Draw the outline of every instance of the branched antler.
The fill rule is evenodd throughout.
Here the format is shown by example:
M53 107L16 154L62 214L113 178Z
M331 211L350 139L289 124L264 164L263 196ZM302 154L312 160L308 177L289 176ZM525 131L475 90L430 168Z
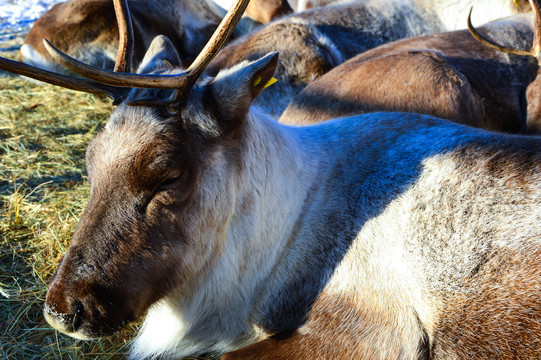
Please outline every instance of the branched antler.
M224 45L242 16L250 0L236 0L202 51L187 70L179 74L171 75L139 74L130 73L131 69L133 46L133 30L128 7L127 0L113 0L119 28L119 48L114 71L109 71L85 64L65 54L51 44L48 40L44 39L44 45L54 59L85 79L71 77L44 70L22 63L0 57L0 69L46 82L75 90L106 95L111 98L117 103L124 99L131 87L177 89L169 101L177 101L183 95L188 93L210 62Z

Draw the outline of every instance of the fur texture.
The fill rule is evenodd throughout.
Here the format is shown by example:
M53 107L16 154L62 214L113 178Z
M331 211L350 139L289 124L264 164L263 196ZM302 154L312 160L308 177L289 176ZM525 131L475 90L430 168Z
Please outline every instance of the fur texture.
M48 289L46 312L53 326L62 331L87 337L107 336L132 319L146 315L141 331L133 346L131 358L175 358L202 353L226 353L223 359L358 359L540 358L538 286L541 200L541 139L487 132L427 116L399 113L377 113L331 121L312 127L286 127L250 106L279 64L276 53L252 62L245 62L212 78L201 78L178 113L165 108L117 107L106 129L88 146L87 161L91 190L90 199L67 252ZM171 53L170 44L159 39L144 63L161 64L156 59ZM150 90L134 90L131 96L148 96ZM149 68L151 72L178 71Z
M45 37L61 50L82 61L100 68L113 69L118 47L118 30L112 0L71 0L55 5L33 24L18 55L18 60L57 72L58 66L42 44ZM141 60L154 37L160 35L165 35L174 43L184 63L189 64L196 57L216 28L227 11L210 0L201 1L185 0L128 0L134 31L134 67ZM234 35L238 37L255 29L259 24L248 18L244 18L236 29Z
M447 119L472 126L493 130L518 133L526 131L527 117L534 117L530 108L537 106L537 101L531 94L526 98L526 89L539 85L531 82L537 77L538 63L537 58L505 54L486 47L475 40L467 30L449 32L400 40L366 51L311 82L292 102L281 116L280 122L291 124L309 124L334 118L376 111L398 111L422 113ZM532 15L518 15L490 23L479 29L482 34L512 48L525 49L532 47L534 22Z

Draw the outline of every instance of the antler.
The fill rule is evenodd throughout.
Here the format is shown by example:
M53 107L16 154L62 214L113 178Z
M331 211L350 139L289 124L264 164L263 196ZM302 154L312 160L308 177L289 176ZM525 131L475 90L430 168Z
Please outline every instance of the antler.
M47 49L56 60L74 72L84 77L106 84L121 87L159 88L174 89L184 92L188 91L203 72L210 62L225 43L237 24L250 0L237 0L233 5L222 21L209 41L199 55L188 69L180 74L172 75L132 74L117 73L97 68L83 63L65 54L54 47L48 41L44 40L44 43Z
M505 53L527 56L532 56L540 58L541 52L541 12L539 2L539 0L529 0L533 12L535 17L534 30L534 37L532 47L530 50L514 49L505 47L485 38L478 33L471 23L471 15L473 7L470 10L467 21L468 28L470 32L478 41L486 46Z
M80 91L105 95L113 99L116 104L123 100L131 87L176 89L177 91L171 99L178 99L179 93L187 93L217 53L225 43L239 21L250 0L237 0L226 15L203 50L188 69L180 74L174 75L133 74L129 73L131 63L133 44L133 30L126 0L113 0L119 26L119 48L114 71L109 71L90 66L70 57L56 48L48 41L44 39L44 44L54 59L76 73L87 79L82 79L55 73L22 63L0 57L0 69L56 85Z
M132 59L133 53L134 41L133 28L127 0L114 0L113 2L119 30L119 44L114 72L131 72Z
M6 58L0 57L0 69L13 73L49 83L55 85L78 91L104 95L114 100L114 103L119 103L123 98L126 90L95 82L95 81L68 76L52 72L29 65L24 63L11 60Z

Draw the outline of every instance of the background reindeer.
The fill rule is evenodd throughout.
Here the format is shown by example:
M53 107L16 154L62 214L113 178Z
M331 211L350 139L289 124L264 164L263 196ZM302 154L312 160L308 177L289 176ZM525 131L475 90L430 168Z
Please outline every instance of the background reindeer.
M509 55L499 50L489 48L479 42L466 30L406 39L383 45L365 52L339 66L311 83L293 100L280 119L282 123L297 124L313 123L338 117L376 111L395 111L414 112L432 115L477 127L508 132L522 132L526 130L527 114L534 113L527 108L529 103L537 107L538 99L532 95L526 100L527 88L536 77L538 70L539 29L541 22L536 8L536 24L529 15L519 15L490 23L480 28L482 33L501 40L504 44L518 48L532 47L533 51L519 55ZM536 45L530 45L535 32ZM532 87L538 86L536 81Z
M223 53L231 59L225 58L213 68L232 65L232 61L253 60L271 51L280 50L289 63L280 65L278 69L279 84L257 102L271 104L266 109L273 117L278 118L289 102L307 83L353 56L372 47L401 38L433 33L465 27L465 12L472 0L454 2L450 4L433 1L392 1L358 0L343 2L340 6L320 7L306 14L302 13L272 24L238 43L243 50L229 50ZM57 5L35 23L20 51L19 60L46 69L58 72L63 71L51 58L42 43L42 38L48 38L62 50L83 61L96 66L111 69L115 60L117 31L110 1L71 0L65 3ZM134 63L138 64L151 40L158 34L163 34L172 40L179 52L183 63L188 64L192 61L219 22L223 10L212 1L164 0L150 2L133 0L129 2L132 8L134 29L136 33L134 48ZM252 3L248 8L251 18L268 22L292 11L285 0L275 1L264 0ZM483 16L475 21L481 22L528 9L523 5L519 8L510 0L500 0L495 3L491 1L475 2L477 13ZM249 32L255 27L245 19L236 35ZM306 9L306 5L292 4L297 9ZM219 3L224 6L230 4L228 0ZM270 99L284 99L276 104ZM298 50L299 56L293 53Z
M209 75L215 75L220 69L233 66L246 60L255 60L272 51L278 51L282 54L275 76L279 81L256 98L255 103L273 118L278 119L289 103L307 84L353 56L381 44L398 39L436 31L438 26L421 14L411 9L408 5L398 4L393 0L367 0L363 1L317 8L301 13L291 15L270 24L253 33L233 41L220 52L207 69Z
M118 30L112 0L70 0L56 5L36 21L28 34L18 55L20 61L49 70L59 72L63 70L52 59L41 42L45 38L51 40L61 49L90 64L112 70L116 58L118 39ZM200 1L186 0L156 0L150 1L130 0L129 3L135 35L134 58L135 64L139 63L153 38L158 35L164 35L171 39L180 53L183 62L190 63L201 50L216 28L226 11L211 0ZM245 17L236 30L236 37L249 32L260 25ZM260 19L266 16L256 0L251 7Z

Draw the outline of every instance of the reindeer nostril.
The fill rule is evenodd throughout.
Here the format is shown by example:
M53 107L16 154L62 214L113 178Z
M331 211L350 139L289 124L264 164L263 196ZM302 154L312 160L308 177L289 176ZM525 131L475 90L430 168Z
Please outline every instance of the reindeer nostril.
M62 312L58 311L54 305L45 304L44 308L44 312L48 321L57 329L63 331L74 332L78 330L83 323L84 305L80 301L76 300L72 303L71 312Z
M83 304L79 301L75 301L74 306L74 316L72 321L72 325L73 331L76 331L81 325L83 320L84 308Z
M75 317L75 313L69 313L59 312L54 305L51 306L46 304L44 308L44 312L47 317L54 323L50 324L55 327L59 327L63 330L70 330L70 329Z

